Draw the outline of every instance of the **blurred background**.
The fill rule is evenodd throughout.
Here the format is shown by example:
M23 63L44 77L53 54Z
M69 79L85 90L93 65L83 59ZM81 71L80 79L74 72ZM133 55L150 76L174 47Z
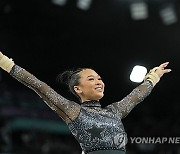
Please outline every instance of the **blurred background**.
M96 70L102 77L106 85L105 95L101 102L103 106L122 99L134 89L139 84L130 81L129 76L134 65L142 65L150 69L164 62L169 61L168 68L172 68L172 72L164 75L148 97L136 107L131 112L123 121L124 126L129 137L180 137L180 121L179 86L180 70L180 1L176 0L33 0L29 1L19 0L0 0L0 50L6 55L14 60L16 64L24 68L41 80L45 82L63 96L70 99L75 99L72 95L67 92L65 87L60 87L56 82L57 75L66 69L78 67L90 67ZM17 81L4 71L0 69L0 153L27 154L37 153L40 154L80 154L81 150L77 142L70 132L65 124L56 113L49 108L34 92ZM127 154L180 154L180 142L177 144L138 144L127 142Z

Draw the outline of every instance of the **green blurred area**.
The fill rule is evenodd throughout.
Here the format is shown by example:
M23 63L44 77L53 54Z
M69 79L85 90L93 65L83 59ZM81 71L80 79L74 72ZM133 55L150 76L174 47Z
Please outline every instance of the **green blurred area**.
M16 118L12 120L10 120L8 121L8 125L11 130L14 131L28 130L32 130L44 132L49 133L53 133L66 135L70 134L70 132L67 125L64 123L60 121L61 122L50 120L39 119L31 118Z

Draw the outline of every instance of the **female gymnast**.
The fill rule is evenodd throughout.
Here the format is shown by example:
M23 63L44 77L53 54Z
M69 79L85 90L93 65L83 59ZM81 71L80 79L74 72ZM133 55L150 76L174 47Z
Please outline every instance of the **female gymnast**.
M148 72L145 77L142 83L132 90L133 91L121 100L116 102L111 103L105 107L101 107L100 99L104 96L104 91L105 85L100 76L96 71L90 68L77 68L79 69L68 71L70 70L65 71L58 76L58 80L67 85L69 89L73 94L79 98L79 102L72 101L65 98L56 92L49 86L45 83L41 81L24 69L19 66L15 64L13 60L4 55L0 51L0 67L7 72L14 78L26 86L30 88L36 92L49 107L57 113L64 121L68 125L69 129L74 136L76 138L82 149L82 153L89 154L125 154L126 152L127 135L122 122L122 118L125 118L136 105L144 100L151 92L154 86L158 83L160 79L165 73L169 73L172 69L166 69L169 62L163 63L157 67L155 67Z

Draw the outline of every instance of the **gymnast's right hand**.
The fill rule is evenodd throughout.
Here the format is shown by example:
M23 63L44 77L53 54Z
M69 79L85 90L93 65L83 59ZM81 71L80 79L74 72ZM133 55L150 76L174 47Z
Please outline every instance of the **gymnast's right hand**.
M0 61L3 57L3 55L1 51L0 54Z
M14 65L14 64L13 60L2 54L2 52L0 52L0 66L1 68L9 73Z

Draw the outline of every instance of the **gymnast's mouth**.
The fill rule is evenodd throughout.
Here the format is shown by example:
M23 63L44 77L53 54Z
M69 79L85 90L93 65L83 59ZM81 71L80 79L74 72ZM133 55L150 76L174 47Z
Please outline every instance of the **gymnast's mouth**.
M101 87L96 87L95 89L98 91L102 92L103 90L103 88Z

